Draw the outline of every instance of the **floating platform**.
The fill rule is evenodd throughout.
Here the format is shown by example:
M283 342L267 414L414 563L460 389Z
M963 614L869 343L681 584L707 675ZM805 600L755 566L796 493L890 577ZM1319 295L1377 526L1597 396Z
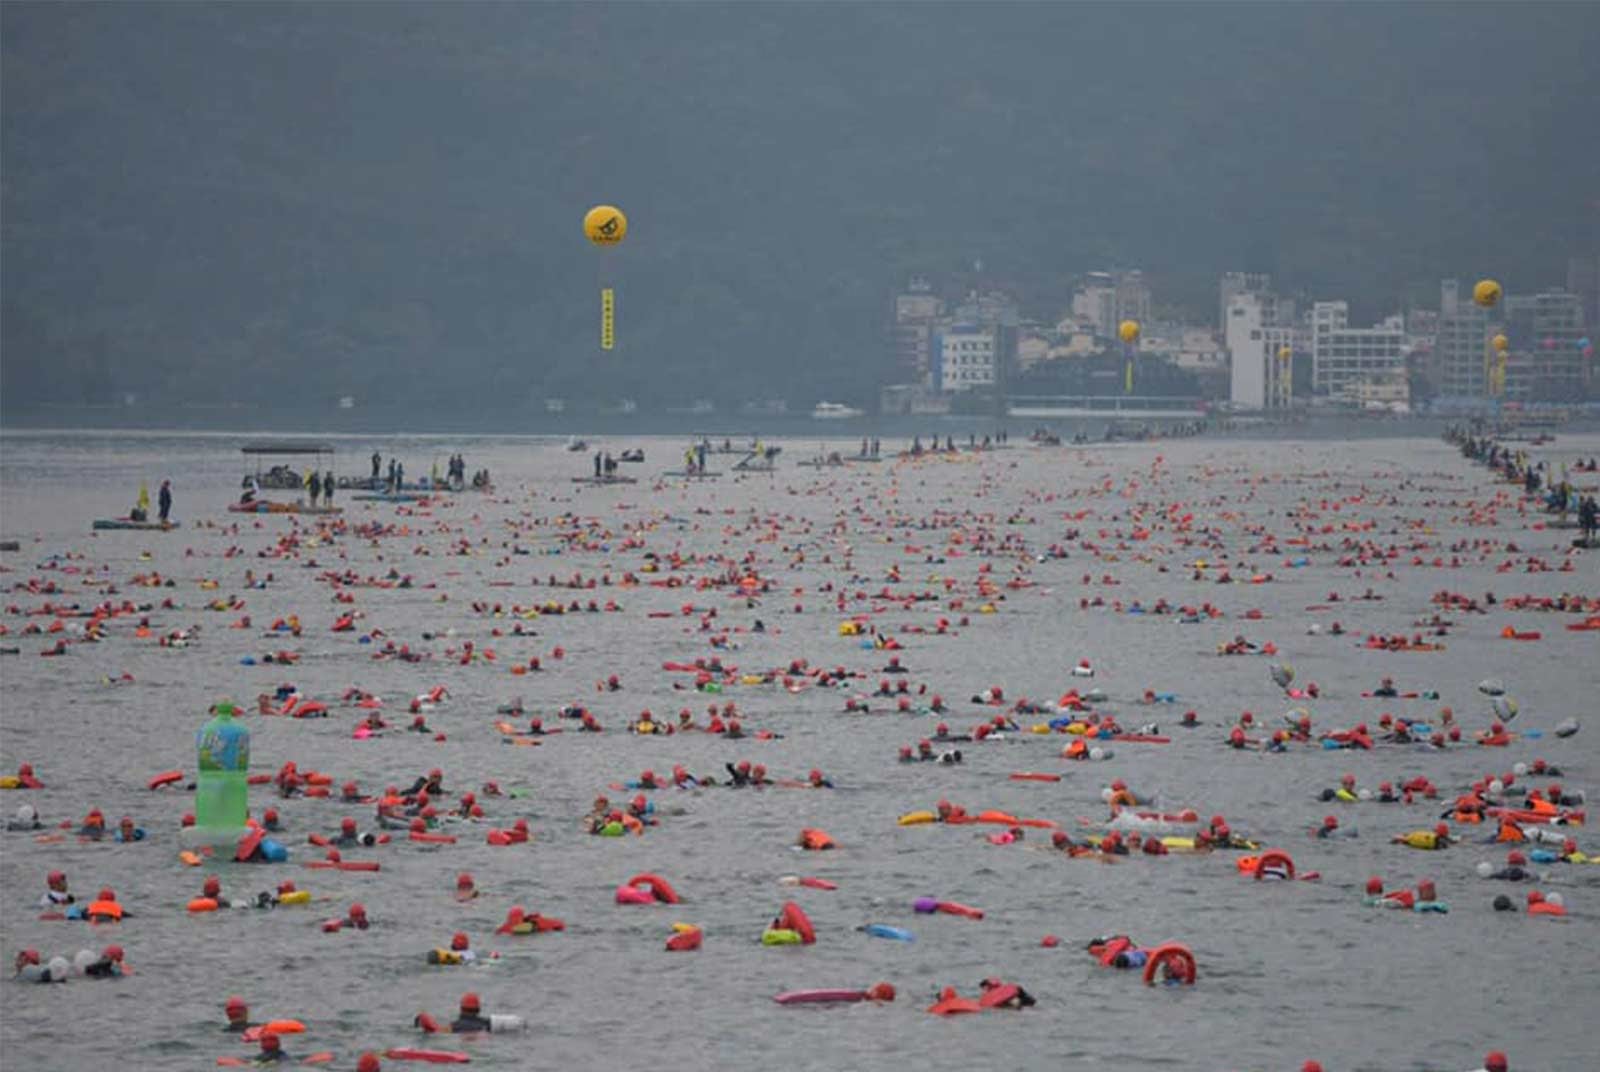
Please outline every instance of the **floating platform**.
M115 519L97 519L92 522L92 528L97 531L114 530L162 531L169 531L180 527L180 523L173 521L139 521L123 518Z
M601 477L574 477L570 479L573 484L593 486L628 485L639 483L636 478L624 476L605 476Z

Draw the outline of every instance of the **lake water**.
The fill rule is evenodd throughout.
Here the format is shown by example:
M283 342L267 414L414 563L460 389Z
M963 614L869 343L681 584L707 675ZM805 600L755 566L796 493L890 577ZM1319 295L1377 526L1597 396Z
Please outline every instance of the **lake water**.
M1457 623L1441 652L1368 652L1356 643L1367 632L1411 634L1436 593L1600 597L1600 556L1578 554L1507 486L1436 439L1202 441L1039 449L817 470L796 467L815 441L789 441L776 473L694 484L653 478L681 462L682 441L650 438L633 487L578 488L591 463L549 438L338 439L341 473L364 473L372 449L400 456L414 477L458 449L497 486L416 508L341 499L344 525L393 524L379 539L289 516L240 517L223 508L239 494L240 438L212 435L23 433L0 437L0 534L23 547L3 556L3 637L0 771L32 761L48 789L0 796L9 809L32 801L48 822L131 814L151 835L138 845L44 843L10 832L0 859L3 949L64 953L120 941L136 974L119 981L5 988L0 1033L8 1068L213 1068L216 1057L254 1052L220 1033L224 996L245 995L255 1016L298 1016L312 1028L289 1051L333 1050L345 1069L362 1049L426 1044L410 1020L421 1009L447 1020L464 989L529 1022L528 1033L453 1041L487 1069L614 1067L1296 1069L1309 1056L1337 1069L1468 1069L1499 1047L1518 1070L1590 1067L1599 983L1600 868L1555 865L1539 887L1564 893L1565 921L1491 911L1493 895L1525 888L1477 879L1473 865L1505 854L1462 826L1469 843L1431 854L1389 845L1391 835L1434 825L1445 803L1325 805L1316 796L1348 770L1364 786L1426 774L1449 800L1480 775L1542 756L1565 770L1565 787L1594 791L1600 726L1497 748L1233 751L1222 740L1243 709L1273 724L1289 706L1261 657L1217 658L1216 646L1237 634L1273 643L1324 695L1311 705L1319 730L1452 705L1469 735L1490 721L1477 681L1499 676L1521 704L1514 730L1544 730L1600 707L1600 633L1566 631L1577 616L1493 608L1485 615L1445 612ZM253 699L285 682L334 707L322 721L248 717L257 773L291 760L373 790L441 766L451 796L493 779L528 796L483 800L493 826L529 818L533 844L495 849L470 825L454 847L393 844L352 854L382 860L378 875L305 870L306 836L372 810L253 791L252 805L281 811L291 864L190 869L177 861L176 829L190 797L143 788L161 770L194 770L193 733L217 698ZM873 689L889 656L838 633L858 613L901 641L912 687L944 695L958 732L995 713L968 700L987 685L1050 702L1074 685L1101 687L1123 725L1159 722L1173 744L1120 744L1105 763L1062 761L1065 737L1024 734L966 747L960 767L895 762L939 720L925 715L843 713L846 697ZM896 826L896 816L939 800L1056 820L1075 834L1107 818L1100 790L1118 776L1163 808L1226 814L1234 830L1287 849L1320 883L1241 880L1231 854L1069 860L1038 830L1016 845L988 844L992 826ZM640 838L591 838L579 822L595 795L643 770L713 772L742 758L789 779L820 766L837 790L655 792L663 821ZM24 612L43 604L166 599L176 608L149 612L155 633L200 625L198 642L178 650L133 637L135 618L113 619L104 640L47 660ZM719 697L696 695L661 664L716 655L748 672L801 660L868 672L851 690L732 685ZM1146 944L1182 940L1199 958L1198 986L1153 989L1084 955L1090 937L1121 931ZM446 741L400 731L358 742L339 696L352 685L378 693L401 726L408 698L441 683L452 697L428 717ZM35 920L46 871L64 868L80 898L110 884L135 916L116 929ZM769 741L624 733L638 711L703 713L711 701L738 703L746 728L782 734ZM234 897L292 878L319 898L313 907L189 916L182 908L213 870ZM561 704L588 704L607 732L563 733L530 748L503 746L494 709L516 697L553 727ZM939 1019L922 1011L945 984L970 995L991 974L1023 984L1039 1001L1028 1011ZM618 601L621 613L548 615L526 623L537 637L492 636L514 621L473 613L473 602L533 604L576 597ZM646 552L685 555L684 587L548 588L547 578L639 572ZM116 516L170 476L181 531L90 533L91 519ZM770 996L797 987L864 987L883 979L900 990L893 1005L782 1009ZM1359 903L1369 874L1396 888L1434 877L1450 915L1373 911ZM820 938L809 948L762 948L759 933L791 896L807 909ZM661 873L686 897L676 908L617 907L612 890L637 872ZM423 957L460 928L500 960L482 968L430 968ZM514 902L566 920L566 932L511 940L491 933ZM1108 604L1215 603L1226 616L1194 626ZM692 587L737 566L772 582L753 607L725 587ZM411 589L357 586L343 607L325 574L411 575ZM375 661L358 635L375 627L431 661ZM983 907L983 921L912 913L924 894ZM1600 436L1565 437L1539 454L1557 463L1600 454ZM676 920L705 927L702 953L662 951ZM376 924L363 934L320 932L355 899ZM1382 675L1440 700L1363 700ZM792 848L801 826L824 827L840 847L822 855ZM1358 838L1319 841L1306 835L1332 809ZM884 942L855 930L870 921L912 928L915 943ZM263 636L266 625L294 612L306 628L297 642ZM782 874L817 874L839 883L835 892L779 886ZM456 872L471 871L485 895L464 905L451 898ZM444 654L469 639L498 658L464 665ZM240 663L285 647L304 656L293 668ZM1191 577L1198 559L1230 567L1235 584ZM1338 564L1362 548L1397 552L1386 564ZM979 613L983 577L1000 586L994 614ZM356 633L329 632L345 609L364 614ZM1137 704L1145 689L1178 693L1176 706ZM1060 783L1009 781L1025 770L1063 773ZM131 583L152 570L177 583L159 591ZM17 590L35 577L61 586L54 597ZM1504 626L1543 632L1537 643L1501 639ZM1308 610L1370 589L1384 598ZM264 591L244 588L245 569L273 578ZM247 607L218 613L205 604L232 595ZM1093 682L1068 675L1080 658L1096 667ZM1350 635L1307 634L1338 619ZM545 672L512 676L533 655ZM1187 708L1205 725L1175 728Z

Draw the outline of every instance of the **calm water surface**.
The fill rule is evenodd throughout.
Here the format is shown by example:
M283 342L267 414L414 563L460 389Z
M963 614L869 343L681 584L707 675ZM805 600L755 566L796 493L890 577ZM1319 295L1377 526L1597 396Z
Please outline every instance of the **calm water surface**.
M1025 446L961 460L802 470L815 441L790 441L777 474L688 485L654 477L679 462L680 442L651 439L634 487L576 488L590 462L548 439L340 439L341 473L363 473L374 446L418 476L456 449L495 474L497 489L415 509L342 500L345 523L397 526L377 540L277 517L228 515L242 470L237 438L203 435L26 433L0 437L0 533L23 547L1 558L7 638L22 654L0 658L0 770L31 760L49 788L0 800L36 803L47 821L131 814L151 833L140 845L43 844L7 833L0 862L3 947L65 954L119 940L137 973L122 981L5 987L0 1016L5 1066L61 1069L214 1067L216 1056L252 1052L220 1034L222 997L242 993L258 1016L300 1016L313 1028L291 1051L333 1050L348 1069L361 1049L420 1044L413 1014L449 1015L463 989L531 1022L528 1033L466 1041L476 1067L512 1069L612 1067L1291 1069L1315 1055L1330 1069L1466 1069L1503 1047L1517 1069L1593 1068L1600 868L1557 867L1541 887L1564 892L1571 915L1562 922L1491 911L1496 892L1522 893L1473 876L1492 845L1421 854L1387 844L1391 834L1433 825L1442 806L1341 806L1355 840L1308 839L1328 807L1315 796L1349 770L1364 786L1426 773L1449 796L1483 773L1543 756L1565 768L1565 786L1595 790L1600 722L1571 739L1520 740L1506 750L1236 753L1220 743L1242 709L1272 721L1288 707L1261 658L1216 658L1215 646L1237 633L1272 642L1325 694L1312 708L1320 728L1452 705L1470 731L1489 722L1477 680L1503 677L1522 706L1515 728L1537 730L1600 707L1600 633L1567 632L1568 615L1507 611L1461 616L1442 653L1374 653L1306 627L1338 618L1351 633L1410 631L1436 592L1600 596L1599 557L1571 557L1572 571L1529 572L1529 559L1559 567L1570 533L1542 529L1510 490L1436 440L1181 442L1054 450ZM204 873L178 864L175 832L189 797L142 788L157 771L193 768L193 732L217 697L252 698L286 681L329 703L352 685L378 692L398 719L411 695L443 683L453 698L428 717L446 742L407 733L354 742L352 709L315 721L249 718L257 772L291 761L375 788L442 766L454 793L493 779L530 795L484 802L497 826L528 817L533 845L491 849L471 826L455 847L384 846L380 875L221 866L225 892L247 896L290 876L319 899L312 908L188 917ZM729 686L748 727L782 734L774 741L627 735L628 717L707 705L660 664L715 654L697 616L647 617L693 604L733 633L723 661L756 671L802 659L869 672L869 690L888 657L837 634L841 619L861 613L903 641L911 682L953 702L956 729L991 713L966 701L985 685L1049 701L1071 687L1070 666L1088 658L1123 724L1172 723L1189 707L1206 723L1166 746L1123 744L1107 763L1065 763L1061 737L1024 735L965 749L961 767L896 764L896 749L932 732L931 716L842 714L846 691ZM998 848L977 827L897 827L896 816L940 799L1079 824L1105 819L1100 789L1118 776L1165 808L1225 813L1236 830L1288 849L1321 883L1242 882L1231 855L1070 861L1035 838ZM745 562L774 586L753 608L724 589L610 588L623 612L539 617L536 637L492 636L512 621L472 613L473 601L530 604L571 595L545 579L638 570L648 550ZM711 772L744 757L787 779L821 766L837 791L657 792L664 822L642 838L592 839L578 825L592 797L647 767ZM201 626L196 645L164 650L117 618L105 640L44 660L45 638L17 635L45 600L95 605L111 584L135 602L176 602L150 614L156 631ZM1189 943L1201 965L1198 987L1153 990L1081 953L1089 937L1114 932ZM336 634L328 569L412 575L412 589L354 587L361 624L435 656L422 664L374 661L355 633ZM35 919L47 870L65 868L79 897L111 884L136 916L115 932ZM588 703L608 729L523 749L501 745L494 709L517 696L551 725L560 704ZM971 991L988 974L1022 982L1040 1002L1028 1012L939 1019L922 1013L940 985ZM91 519L125 514L142 479L154 489L173 478L180 532L90 534ZM277 805L297 860L313 856L304 836L371 812L317 800L277 801L257 787L253 806ZM769 996L789 988L866 986L884 978L901 991L893 1006L783 1010ZM1433 876L1452 913L1427 917L1359 907L1368 874L1400 887ZM1079 605L1091 599L1216 603L1228 616L1203 625ZM615 907L612 888L642 870L667 875L687 903L658 910ZM791 895L813 916L817 946L763 949L758 934ZM428 968L423 954L461 928L502 959L481 969ZM239 660L283 647L263 627L292 612L306 624L297 667L245 666ZM491 933L513 902L566 919L566 933L506 940ZM377 923L370 932L326 935L315 925L359 898ZM1386 566L1338 565L1345 538L1403 550ZM983 922L911 912L922 894L983 906ZM1274 578L1263 585L1190 579L1197 558ZM661 951L673 920L705 926L703 953ZM568 512L595 526L588 548L572 548L546 520ZM801 825L827 828L841 848L823 856L790 848ZM1565 437L1542 455L1558 462L1600 453L1600 437ZM1362 699L1383 674L1440 701ZM1465 539L1494 541L1445 568L1410 565ZM854 929L873 920L912 928L914 944L879 941ZM791 890L775 880L801 872L835 879L838 891ZM464 666L444 654L469 638L499 658ZM255 628L227 628L242 613L206 610L210 599L237 595ZM463 869L487 892L464 906L450 896ZM979 614L982 575L1001 585L996 614ZM1177 707L1138 705L1145 688L1179 693ZM1062 772L1059 784L1008 781L1021 769ZM508 667L538 654L547 672L514 678ZM34 577L57 581L54 598L16 590ZM1501 640L1504 625L1544 633L1538 643ZM158 591L130 583L153 570L177 583ZM710 560L678 571L688 581L725 570ZM294 530L305 536L295 553L265 558ZM1307 610L1372 588L1382 599ZM966 615L948 636L909 631ZM1287 545L1308 525L1327 550ZM273 576L265 591L243 588L245 569ZM1465 508L1500 500L1490 526ZM1034 558L1059 542L1069 559ZM885 596L937 594L910 606ZM622 692L595 691L614 672Z

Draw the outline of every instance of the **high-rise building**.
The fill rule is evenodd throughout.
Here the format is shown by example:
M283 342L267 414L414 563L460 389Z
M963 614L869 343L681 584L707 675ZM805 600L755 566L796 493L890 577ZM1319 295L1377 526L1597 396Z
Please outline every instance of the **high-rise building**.
M1230 400L1236 408L1251 410L1286 408L1292 402L1292 379L1293 361L1307 357L1308 340L1305 334L1284 311L1293 309L1293 303L1281 304L1270 291L1258 292L1243 291L1234 294L1227 309L1224 334L1230 361Z
M1489 321L1487 311L1462 297L1459 281L1451 279L1441 282L1441 305L1434 348L1433 364L1438 376L1437 384L1440 396L1451 398L1482 397L1486 391L1486 360Z
M1076 319L1091 326L1098 336L1115 339L1120 322L1131 319L1143 323L1150 319L1152 301L1150 289L1140 269L1115 272L1091 272L1085 276L1073 294L1072 313Z
M927 280L921 277L911 277L904 292L896 295L894 304L893 345L894 375L902 382L931 387L937 374L939 357L934 340L938 319L943 313L943 302L933 291Z
M1349 328L1347 302L1315 302L1312 312L1311 341L1313 369L1313 389L1317 394L1354 397L1357 384L1366 384L1368 395L1376 385L1404 381L1406 372L1406 346L1403 317L1393 316L1373 328Z
M1585 323L1591 331L1600 323L1600 254L1568 258L1566 291L1577 296L1584 310Z
M1230 307L1234 298L1239 294L1248 293L1263 294L1272 292L1272 283L1270 274L1238 272L1228 272L1221 277L1219 288L1219 328L1225 333L1228 320Z
M1575 401L1584 397L1586 364L1579 341L1586 337L1584 310L1579 296L1560 289L1529 295L1508 295L1504 300L1504 331L1509 341L1504 398L1527 401Z
M947 392L961 392L995 387L999 375L1000 329L998 325L981 325L973 323L956 323L941 332L940 389Z

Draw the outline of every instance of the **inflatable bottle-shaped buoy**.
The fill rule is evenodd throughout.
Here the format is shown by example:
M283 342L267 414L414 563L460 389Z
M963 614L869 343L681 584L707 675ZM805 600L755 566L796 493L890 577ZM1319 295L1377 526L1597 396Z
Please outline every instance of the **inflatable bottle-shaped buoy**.
M231 702L223 701L213 709L213 717L196 732L198 773L194 811L195 825L183 831L185 844L232 848L245 834L247 825L250 731L233 718L237 709Z

